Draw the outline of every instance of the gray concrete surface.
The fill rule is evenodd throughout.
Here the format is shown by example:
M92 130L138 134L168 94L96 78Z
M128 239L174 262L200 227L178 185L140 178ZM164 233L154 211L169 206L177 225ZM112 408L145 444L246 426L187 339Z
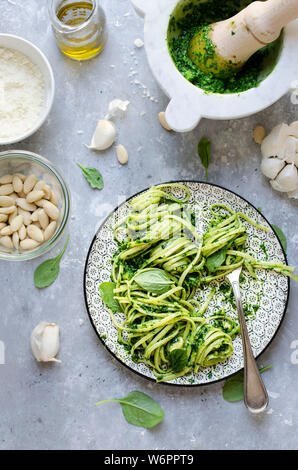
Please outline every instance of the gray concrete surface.
M270 108L249 118L235 121L202 121L197 129L187 134L168 133L160 127L157 117L158 112L164 109L168 101L154 80L147 64L144 48L135 49L134 39L143 37L143 22L135 14L128 0L106 0L102 2L108 17L109 41L102 55L88 62L80 63L67 59L57 50L48 19L45 0L1 0L0 31L23 36L41 48L53 66L57 87L53 109L45 125L32 137L9 148L30 150L48 158L60 168L71 188L73 207L69 226L70 244L62 262L60 276L54 284L45 290L37 290L33 283L33 271L43 259L17 264L0 261L1 287L0 341L5 344L5 364L0 364L0 449L297 449L298 413L298 331L297 314L298 288L292 281L290 300L285 320L275 340L259 360L259 365L274 364L264 377L270 396L269 412L257 417L249 415L242 403L229 404L222 399L222 383L193 389L179 389L151 383L135 375L110 357L101 345L88 320L83 297L83 277L85 258L97 225L106 213L118 203L118 197L130 196L149 185L175 179L203 179L204 172L197 155L197 143L204 134L212 141L212 155L208 180L237 192L261 208L265 216L284 230L288 239L288 256L290 264L297 264L297 202L272 191L268 182L260 173L260 152L252 137L252 131L256 124L263 124L268 130L281 121L290 122L297 119L298 107L291 103L289 94ZM83 145L89 143L98 118L103 118L109 101L114 98L128 99L131 103L127 117L118 124L118 141L127 147L130 161L124 168L118 165L114 147L102 154L92 152ZM163 406L166 414L164 422L153 430L145 430L126 424L119 406L115 403L95 408L94 403L101 399L123 396L134 389L147 392ZM61 365L41 365L36 363L30 351L29 338L33 327L41 320L56 322L61 326ZM100 193L90 189L77 166L76 161L101 169L106 186ZM50 254L57 254L63 244L63 240ZM149 90L149 97L143 97L144 90ZM143 88L135 79L148 88Z

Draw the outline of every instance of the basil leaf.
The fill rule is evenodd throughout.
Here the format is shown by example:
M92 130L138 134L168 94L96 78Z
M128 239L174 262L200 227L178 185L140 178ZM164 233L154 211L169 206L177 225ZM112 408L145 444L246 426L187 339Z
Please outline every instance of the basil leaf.
M126 397L118 399L110 399L98 402L96 406L106 403L111 402L120 402L124 416L127 422L135 426L147 428L151 428L157 425L163 420L164 416L164 412L157 402L147 395L141 392L137 391L131 391Z
M271 225L279 239L282 246L285 252L286 254L287 252L287 240L285 235L283 231L277 226L273 224L271 224Z
M55 281L58 276L60 268L60 262L68 244L69 238L68 234L66 242L62 251L57 257L47 260L39 265L36 269L34 273L34 282L36 287L40 288L44 288L49 286Z
M207 181L207 171L209 166L210 158L210 146L211 144L208 138L203 137L199 142L198 147L198 153L202 163L206 171L205 176L205 181Z
M244 393L243 389L244 385L244 371L242 370L230 378L227 379L224 386L222 394L224 399L229 402L234 402L242 400L244 397ZM268 369L272 367L272 364L271 364L261 369L260 370L260 374L261 373Z
M225 261L227 252L230 246L226 246L209 256L206 261L206 266L209 272L212 273L216 271L224 262Z
M121 312L121 308L118 301L114 297L114 289L116 288L116 284L113 282L103 282L99 287L99 289L102 299L107 306L114 312Z
M170 361L172 368L174 372L179 372L183 370L186 366L188 362L188 355L185 349L180 349L176 348L178 349L173 349L170 353Z
M155 268L157 269L150 269L134 276L134 280L140 287L149 292L160 295L167 292L172 286L173 282L166 272L161 269Z
M85 177L89 184L93 189L97 189L99 190L103 189L104 185L104 183L103 178L101 174L97 169L90 167L86 167L82 166L79 162L77 164L81 169Z

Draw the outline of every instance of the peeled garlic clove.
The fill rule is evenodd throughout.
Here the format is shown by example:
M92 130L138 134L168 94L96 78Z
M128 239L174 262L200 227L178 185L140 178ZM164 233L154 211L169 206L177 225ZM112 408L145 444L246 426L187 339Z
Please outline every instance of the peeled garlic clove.
M109 103L108 112L107 116L104 118L107 120L115 118L117 119L122 118L124 117L127 111L128 105L131 103L128 101L123 101L119 99L115 99Z
M286 164L281 160L275 157L271 158L263 158L261 164L261 170L264 175L265 176L271 179L275 179L278 174L283 168Z
M293 165L287 164L281 171L277 176L271 183L273 188L283 192L290 192L295 190L298 186L298 173L297 168Z
M59 350L59 334L60 330L59 326L54 323L40 322L34 329L31 335L30 342L32 351L34 356L38 362L62 362L55 358Z
M282 159L284 158L284 146L286 138L290 135L290 130L288 124L282 123L274 128L269 135L265 137L261 145L261 150L263 158L268 158L273 156L277 156Z
M92 139L91 145L87 147L93 150L98 150L100 151L108 149L114 142L116 138L116 129L113 123L107 120L99 120Z

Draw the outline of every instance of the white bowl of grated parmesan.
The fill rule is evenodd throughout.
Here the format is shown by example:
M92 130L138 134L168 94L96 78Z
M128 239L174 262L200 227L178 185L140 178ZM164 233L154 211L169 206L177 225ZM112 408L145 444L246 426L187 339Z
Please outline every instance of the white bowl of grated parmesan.
M25 139L37 131L45 121L51 109L54 97L55 85L52 69L45 55L34 45L30 42L20 37L8 34L0 34L0 145L6 145L15 143Z

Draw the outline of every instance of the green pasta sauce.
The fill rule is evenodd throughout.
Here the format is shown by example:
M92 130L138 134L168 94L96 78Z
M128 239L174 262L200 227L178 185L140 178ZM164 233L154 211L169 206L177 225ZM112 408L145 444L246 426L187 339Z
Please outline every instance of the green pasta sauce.
M211 73L207 73L200 70L189 57L188 53L191 40L197 32L204 28L207 36L209 24L230 18L252 2L249 0L235 0L231 1L227 0L184 0L177 5L170 19L169 24L167 38L169 51L176 66L183 76L193 84L209 93L218 93L222 94L233 93L239 93L258 86L273 70L277 62L282 44L282 35L277 40L265 47L255 53L239 71L233 71L230 75L225 78L220 78L216 77ZM206 41L205 52L206 59L215 58L215 52L212 41Z

